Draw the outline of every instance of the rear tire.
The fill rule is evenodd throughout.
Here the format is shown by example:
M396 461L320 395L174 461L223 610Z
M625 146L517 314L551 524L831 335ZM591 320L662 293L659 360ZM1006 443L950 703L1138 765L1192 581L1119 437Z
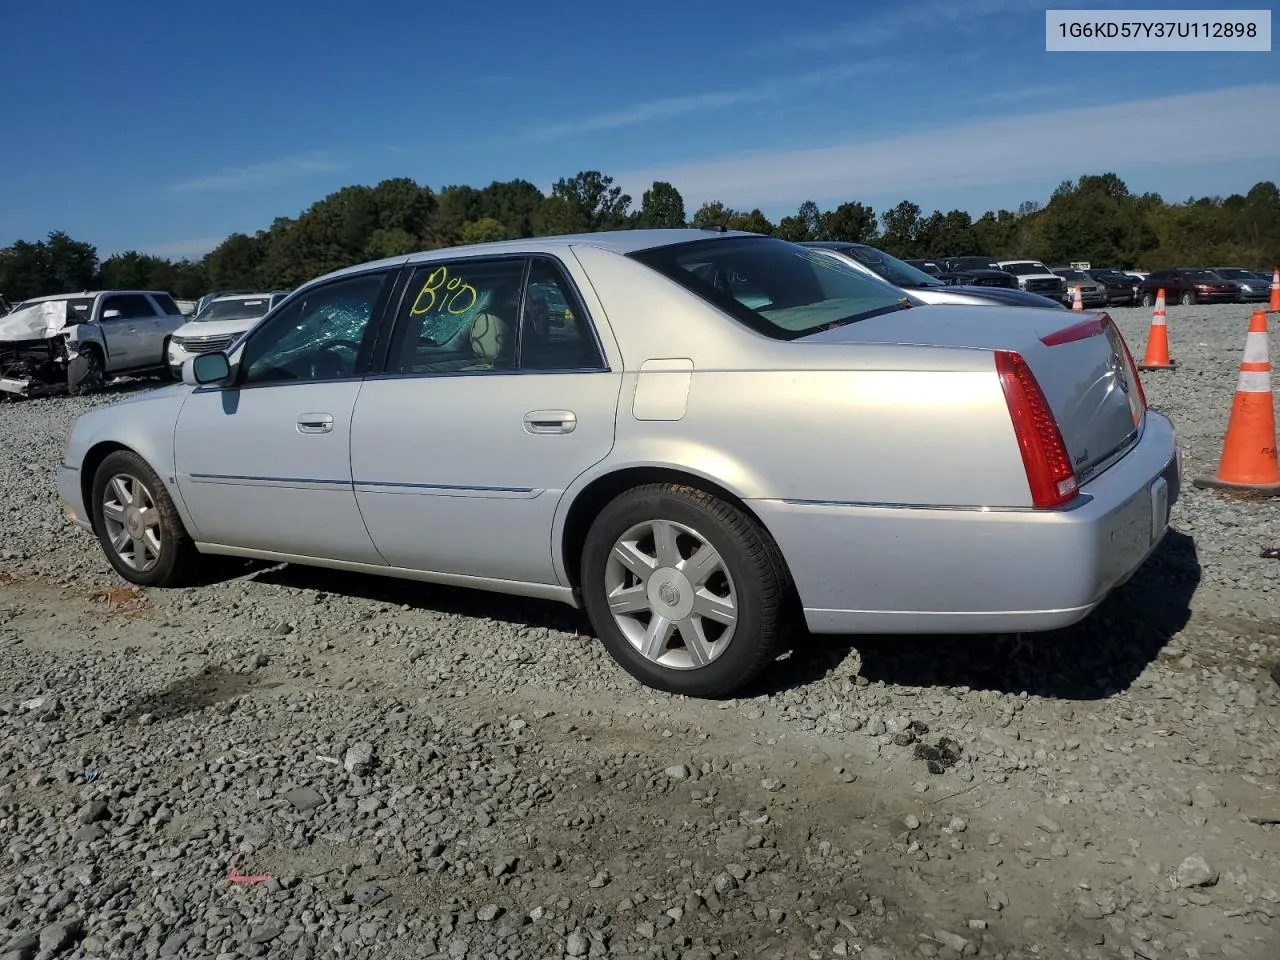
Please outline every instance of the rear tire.
M1140 304L1144 307L1154 307L1155 298L1153 294L1148 291L1143 291L1140 296Z
M1180 301L1181 305L1186 306L1191 306L1196 304L1196 297L1193 291L1189 290L1185 290L1181 296Z
M95 346L87 346L69 362L67 373L68 391L73 396L83 396L101 389L106 381L102 357Z
M132 451L120 450L108 455L99 466L93 478L91 510L94 531L109 562L119 575L129 582L140 586L163 587L180 585L188 580L198 563L199 556L166 489L158 476L144 459Z
M680 484L654 483L627 490L607 505L596 518L585 538L581 567L583 604L599 637L615 661L640 682L660 691L712 699L728 696L750 683L778 654L791 628L793 586L782 556L765 529L736 506L696 488Z

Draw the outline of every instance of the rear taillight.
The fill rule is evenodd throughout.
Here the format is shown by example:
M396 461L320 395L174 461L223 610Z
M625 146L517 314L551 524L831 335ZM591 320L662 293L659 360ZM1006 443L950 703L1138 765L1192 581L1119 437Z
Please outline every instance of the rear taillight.
M1034 375L1021 354L1011 351L995 351L995 362L1021 453L1034 507L1042 508L1060 507L1077 496L1078 484L1065 443L1049 405Z

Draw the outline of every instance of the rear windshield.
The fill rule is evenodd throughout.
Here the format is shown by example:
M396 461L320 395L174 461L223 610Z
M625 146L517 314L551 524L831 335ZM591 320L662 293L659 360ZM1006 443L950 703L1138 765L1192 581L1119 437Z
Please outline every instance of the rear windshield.
M839 248L841 252L865 265L875 273L893 285L906 288L921 288L946 286L942 282L920 269L876 248L862 245Z
M1007 272L1017 275L1040 274L1046 274L1050 272L1041 263L1032 261L1022 261L1009 263L1000 268Z
M948 265L957 270L992 270L999 271L1004 269L996 261L980 257L959 257L948 260Z
M823 330L914 306L902 292L822 253L774 237L736 237L702 240L648 249L630 255L763 335L780 340L793 340Z
M240 300L215 301L211 303L199 314L192 319L195 321L208 321L249 319L259 317L266 313L269 305L269 297L265 297Z

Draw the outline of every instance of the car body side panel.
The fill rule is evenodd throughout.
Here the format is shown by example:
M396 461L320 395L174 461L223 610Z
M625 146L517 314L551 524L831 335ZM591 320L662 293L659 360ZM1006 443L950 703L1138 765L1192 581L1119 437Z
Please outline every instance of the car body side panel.
M108 442L131 449L144 459L160 477L173 500L184 524L194 537L200 534L181 497L176 480L173 451L174 429L182 406L191 388L180 383L133 396L112 405L87 412L78 419L71 447L66 452L60 468L59 487L72 510L82 522L89 520L91 508L81 497L82 468L84 457L98 444Z
M1173 425L1161 414L1150 414L1140 444L1119 464L1082 488L1083 495L1071 508L1057 511L990 511L795 503L783 500L747 501L778 542L794 576L809 628L816 633L954 633L1030 631L1063 628L1085 617L1117 584L1125 582L1155 549L1167 528L1168 510L1151 485L1163 485L1171 506L1181 486Z

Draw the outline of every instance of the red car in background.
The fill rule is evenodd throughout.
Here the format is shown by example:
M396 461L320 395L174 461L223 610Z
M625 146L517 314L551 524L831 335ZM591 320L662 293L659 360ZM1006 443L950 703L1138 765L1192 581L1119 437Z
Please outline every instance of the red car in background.
M1236 303L1241 295L1241 288L1237 283L1226 280L1212 271L1205 269L1179 268L1153 271L1138 286L1138 296L1143 306L1152 306L1160 289L1165 291L1166 301L1190 305L1201 303Z

